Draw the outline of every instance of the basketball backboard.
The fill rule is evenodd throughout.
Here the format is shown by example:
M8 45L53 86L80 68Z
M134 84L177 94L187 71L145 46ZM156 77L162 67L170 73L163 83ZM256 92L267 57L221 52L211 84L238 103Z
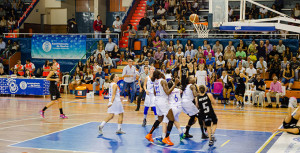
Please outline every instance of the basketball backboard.
M213 14L213 27L219 27L221 23L228 22L228 0L209 0L209 13Z

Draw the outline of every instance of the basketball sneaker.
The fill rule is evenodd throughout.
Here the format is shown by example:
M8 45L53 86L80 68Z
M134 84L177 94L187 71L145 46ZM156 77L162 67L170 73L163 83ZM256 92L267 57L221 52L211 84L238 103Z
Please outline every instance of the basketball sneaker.
M142 127L145 127L147 123L146 119L144 119L142 125Z
M210 138L206 135L208 134L202 134L202 139L207 139Z
M163 144L162 139L163 141L162 137L158 137L154 139L159 143Z
M190 133L185 133L184 136L184 138L193 138L193 135L188 134Z
M178 136L180 137L180 141L182 141L184 138L184 134L182 133Z
M99 131L99 135L103 135L103 127L99 126L98 127Z
M214 145L214 141L210 140L209 142L209 146L213 146Z
M127 134L125 132L120 129L117 131L116 130L116 134Z
M154 142L152 136L152 134L148 134L144 137L149 141L152 142Z
M68 119L67 115L66 117L65 114L60 114L60 118L63 119Z
M214 135L211 135L212 141L216 142L216 139Z
M170 137L167 137L163 139L162 142L170 146L174 145L173 141L172 143L171 140L168 138Z
M43 119L44 117L45 119L44 113L45 112L41 110L40 112L39 112Z

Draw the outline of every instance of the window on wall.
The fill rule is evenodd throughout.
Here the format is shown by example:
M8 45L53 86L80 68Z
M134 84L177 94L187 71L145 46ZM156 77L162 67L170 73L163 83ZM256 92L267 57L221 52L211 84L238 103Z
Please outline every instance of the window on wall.
M125 12L126 10L126 8L124 7L122 7L122 0L110 0L109 3L109 12Z
M94 0L76 0L76 12L94 12Z

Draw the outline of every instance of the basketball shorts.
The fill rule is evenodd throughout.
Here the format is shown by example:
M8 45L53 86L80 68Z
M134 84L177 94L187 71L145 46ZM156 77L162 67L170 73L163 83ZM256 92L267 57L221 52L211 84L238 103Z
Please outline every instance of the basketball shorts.
M244 97L245 91L245 86L237 85L235 92L235 96L236 95L243 97Z
M211 123L216 124L217 124L218 120L217 115L216 117L215 113L207 114L199 113L198 116L199 114L199 119L203 121L204 121L205 125L207 126L211 126Z
M288 123L287 124L284 120L283 123L283 127L286 129L290 128L294 128L297 124L298 120L296 120L292 115L292 118L290 122Z
M59 98L61 98L60 93L57 87L50 87L49 89L51 101L56 100Z

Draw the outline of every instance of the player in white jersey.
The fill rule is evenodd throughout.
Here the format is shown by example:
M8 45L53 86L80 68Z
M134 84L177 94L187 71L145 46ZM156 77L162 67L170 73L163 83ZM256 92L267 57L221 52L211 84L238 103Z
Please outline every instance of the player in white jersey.
M191 126L195 123L195 119L199 111L197 107L193 102L198 95L197 90L195 83L195 79L193 76L189 76L187 82L188 80L188 84L187 85L182 87L183 92L182 97L182 106L183 112L190 116L190 118L188 124L185 129L185 138L192 138L193 136L189 134L189 130Z
M182 111L182 104L181 106L182 100L181 96L182 90L177 87L181 84L179 83L178 82L177 86L171 93L168 97L169 105L171 110L172 110L174 117L174 123L176 127L177 128L179 133L180 141L184 138L184 135L181 129L179 121L179 116ZM163 135L167 133L167 124L169 121L167 117L164 117L163 122ZM171 88L174 84L174 82L170 80L168 83L168 87Z
M147 122L146 120L148 112L149 107L151 107L154 113L154 114L157 121L157 116L155 104L155 98L154 91L153 87L154 89L154 84L151 80L152 75L153 77L153 71L154 73L155 69L152 65L152 67L150 67L150 74L147 78L146 76L143 87L146 93L146 95L144 103L145 106L144 111L144 118L142 126L144 127L145 126Z
M116 134L124 134L126 133L121 130L121 126L123 121L123 113L124 111L122 103L120 97L120 90L117 84L118 80L119 82L119 78L116 74L112 74L109 79L113 81L112 82L110 85L109 90L109 96L108 111L107 111L109 115L107 117L101 124L99 127L99 134L101 135L103 134L102 130L103 130L104 125L112 119L113 119L114 115L119 115L118 122L118 128L116 132Z
M175 88L175 84L177 84L179 83L179 79L175 79L175 83L171 88L168 88L168 86L167 82L164 78L164 76L159 70L154 71L152 78L151 79L153 82L154 80L154 85L155 103L158 116L158 120L156 120L151 129L149 133L145 137L148 141L153 142L152 134L153 132L159 125L162 121L164 116L168 116L167 117L169 120L166 136L163 136L163 138L162 142L169 145L175 145L170 141L169 137L171 130L173 126L174 120L174 116L172 111L170 108L168 101L168 97L174 89Z
M200 64L199 66L199 70L196 72L195 76L197 80L197 84L198 86L202 85L207 86L208 82L207 77L207 72L208 71L204 70L204 64Z

